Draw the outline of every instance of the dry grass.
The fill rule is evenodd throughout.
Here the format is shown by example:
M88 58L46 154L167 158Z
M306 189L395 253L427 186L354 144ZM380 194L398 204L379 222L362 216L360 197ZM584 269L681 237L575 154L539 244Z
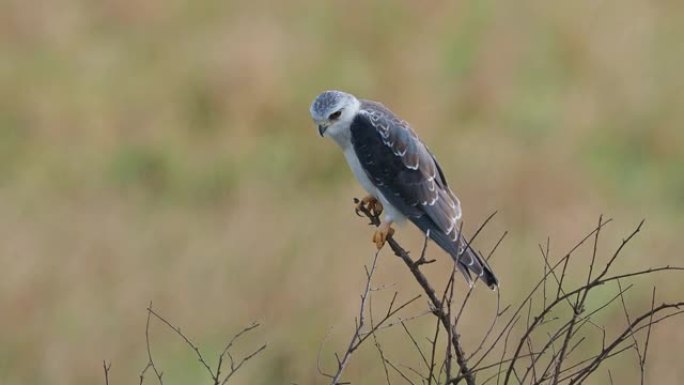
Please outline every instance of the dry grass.
M11 0L0 5L0 380L7 385L32 383L80 384L101 382L101 359L112 361L112 383L133 382L146 359L143 330L148 302L212 347L251 320L260 320L270 350L237 379L237 383L320 383L314 367L317 348L331 326L344 328L353 317L363 280L362 267L372 249L369 230L352 214L351 199L360 193L334 145L320 140L308 116L308 103L322 89L339 88L384 102L411 122L439 158L464 205L468 230L496 208L501 212L493 227L511 231L494 264L507 295L513 296L527 284L519 280L537 257L536 243L550 237L560 253L604 213L616 219L615 241L641 218L648 219L643 236L624 263L674 264L681 259L680 231L684 226L684 150L684 113L681 107L684 7L676 1L615 0L551 3L539 0L443 2L429 6L407 1L291 2L160 1L34 2ZM648 382L678 383L684 375L673 351L684 342L684 335L676 324L666 324L653 335ZM154 335L170 383L191 383L201 375L193 360L169 334ZM381 258L377 279L412 291L411 281L392 258ZM382 378L371 358L348 369L353 378ZM405 246L419 249L422 238L409 227L398 232ZM660 294L681 292L682 282L661 282ZM449 261L437 254L439 262L426 270L438 275ZM614 370L615 383L625 383L630 370ZM651 287L645 282L644 297L634 299L647 306ZM330 343L340 342L346 331L334 329ZM479 321L476 307L463 327Z

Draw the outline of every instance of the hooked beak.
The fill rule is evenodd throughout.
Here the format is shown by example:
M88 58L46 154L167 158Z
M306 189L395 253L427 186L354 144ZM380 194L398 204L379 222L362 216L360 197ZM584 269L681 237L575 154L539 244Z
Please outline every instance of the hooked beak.
M327 127L321 124L318 125L318 130L321 137L323 137L325 132L327 128Z

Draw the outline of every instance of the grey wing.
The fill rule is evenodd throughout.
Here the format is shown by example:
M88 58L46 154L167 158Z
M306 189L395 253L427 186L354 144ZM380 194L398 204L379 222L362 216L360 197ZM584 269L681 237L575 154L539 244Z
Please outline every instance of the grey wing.
M399 210L443 249L451 255L468 282L472 282L470 272L477 274L490 288L496 288L498 284L496 277L485 261L467 243L459 234L458 222L461 217L461 204L448 186L442 170L432 154L406 122L398 118L380 103L363 101L359 113L351 125L351 140L358 159L367 175L390 203Z
M460 202L449 188L443 173L434 156L405 121L398 118L390 111L379 103L364 101L362 105L362 113L366 115L369 122L377 132L382 143L391 150L394 160L380 161L381 165L394 164L389 169L390 173L386 175L380 170L367 170L379 184L386 187L405 204L415 208L413 217L425 214L433 221L437 228L452 240L457 240L457 223L461 216Z
M360 163L368 176L388 201L405 215L418 227L453 257L468 282L471 282L470 271L482 278L489 287L494 288L499 284L496 277L484 260L459 236L460 230L456 225L461 217L460 203L449 187L441 169L434 157L406 122L398 118L390 111L379 103L367 101L363 101L359 113L350 126L352 144Z

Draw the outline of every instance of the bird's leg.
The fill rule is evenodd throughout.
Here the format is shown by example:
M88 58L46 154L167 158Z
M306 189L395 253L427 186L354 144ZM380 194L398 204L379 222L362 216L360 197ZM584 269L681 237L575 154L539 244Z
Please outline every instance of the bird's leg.
M383 211L383 206L379 200L372 195L369 195L358 201L355 210L356 214L360 216L359 212L364 210L369 212L371 216L375 217L379 217Z
M376 231L373 236L373 242L377 245L378 250L382 248L389 237L390 237L394 234L394 230L391 226L394 221L388 220L384 220Z

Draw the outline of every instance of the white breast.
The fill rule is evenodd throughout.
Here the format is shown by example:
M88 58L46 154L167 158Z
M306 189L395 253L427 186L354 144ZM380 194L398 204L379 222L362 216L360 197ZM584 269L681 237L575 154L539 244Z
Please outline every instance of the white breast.
M361 165L351 142L351 137L350 126L357 112L359 111L360 103L356 100L355 103L348 108L344 110L340 119L330 126L329 126L324 135L330 138L342 149L347 162L356 178L366 191L380 200L384 208L385 220L400 222L404 220L405 216L393 206L389 202L376 187L371 181Z
M406 218L402 213L389 203L389 202L385 197L376 187L371 181L362 167L356 154L351 144L344 149L344 155L355 177L366 191L380 200L384 207L385 220L400 222Z
M359 182L369 194L371 194L377 197L378 193L377 189L373 183L372 183L364 170L361 165L352 146L348 146L344 151L344 155L352 171Z

